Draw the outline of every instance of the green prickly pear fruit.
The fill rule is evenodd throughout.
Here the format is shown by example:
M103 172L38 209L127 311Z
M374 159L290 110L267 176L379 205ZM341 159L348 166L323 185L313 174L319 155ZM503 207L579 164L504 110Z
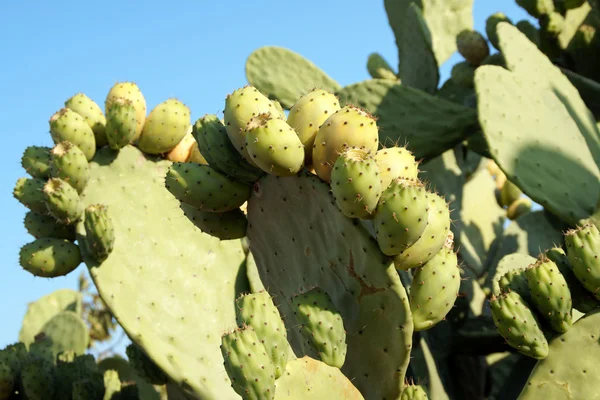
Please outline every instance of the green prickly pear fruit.
M87 250L93 255L96 260L101 261L105 260L110 254L114 247L115 235L113 222L108 212L107 206L99 204L88 206L85 210L84 227L86 235L85 242Z
M418 240L401 253L394 257L394 262L397 269L405 270L423 265L435 256L441 249L448 240L452 240L453 236L450 230L450 213L448 205L444 199L435 193L428 193L428 207L427 226Z
M521 216L531 211L532 205L532 201L528 198L520 198L512 203L507 209L507 217L511 220L515 220Z
M543 318L547 320L555 331L559 333L566 333L572 325L572 303L570 290L565 279L554 262L542 256L535 264L526 269L525 273L530 291L533 303Z
M375 154L378 148L379 141L378 136L378 128L374 117L363 110L353 106L347 106L342 108L329 117L320 127L315 137L312 156L313 164L316 174L324 181L328 183L331 181L331 171L339 155L349 148L356 148L365 150L370 153Z
M32 358L22 367L20 378L24 397L30 400L47 400L53 398L55 387L54 382L55 378L52 364L43 359L38 359Z
M89 162L94 157L96 150L96 145L94 133L83 117L74 111L68 108L64 108L53 114L49 121L51 137L55 144L65 141L69 141L81 149Z
M237 320L239 326L251 326L256 333L258 338L265 348L275 368L275 379L279 378L285 370L289 355L286 329L279 312L268 292L264 291L256 293L242 295L236 300Z
M110 90L105 100L105 112L108 116L108 112L115 98L124 98L131 101L136 111L136 123L137 121L136 133L133 141L137 140L141 134L145 123L147 109L146 105L146 101L138 86L134 83L130 82L118 82Z
M335 161L331 176L331 189L336 203L342 214L350 218L372 219L380 197L382 192L378 166L373 156L368 153L364 150L356 149L348 149Z
M80 380L73 382L72 387L72 400L82 400L99 399L103 399L105 392L104 381L98 377L89 378Z
M290 110L287 120L288 124L295 130L304 147L305 157L305 164L308 166L312 164L312 154L314 141L320 126L324 123L327 118L340 109L339 99L333 94L321 89L313 89L296 101Z
M45 179L49 177L50 171L50 148L42 146L27 146L21 159L21 164L27 173L34 178L41 179Z
M191 123L190 118L190 112L189 108L179 101L175 99L168 99L154 108L149 114L145 121L143 129L138 141L138 147L147 154L160 154L168 152L177 146L186 134Z
M444 247L430 260L424 265L417 268L412 281L409 298L415 331L430 329L445 318L452 308L458 296L461 279L457 256L451 245Z
M0 351L0 362L1 362L9 366L15 374L15 377L19 375L23 364L29 357L26 346L23 342L16 342L18 343L10 344Z
M386 255L392 256L400 254L418 241L424 233L428 224L429 206L429 193L421 182L417 180L411 180L395 179L382 194L375 213L374 222L376 237L380 250Z
M591 293L587 291L574 275L572 267L564 250L559 247L555 247L543 253L545 256L556 264L560 272L563 276L567 283L570 291L573 305L573 308L585 314L599 307L600 307L600 301L595 298Z
M279 101L275 99L272 99L271 102L272 102L274 106L276 111L276 115L283 119L286 119L286 115L283 107Z
M46 183L44 180L35 178L19 178L13 190L13 196L23 205L33 212L40 214L47 214L48 211L44 201L43 190L44 186Z
M527 304L531 304L532 300L528 283L524 268L517 268L519 269L514 269L507 272L498 280L498 284L500 293L505 293L513 291L518 293L523 299Z
M42 193L44 197L44 201L50 214L60 223L68 225L73 224L79 221L83 215L84 210L84 206L75 188L65 181L59 178L52 178L45 183Z
M401 394L400 400L428 400L429 398L426 391L422 386L418 385L406 385Z
M378 53L372 53L368 55L367 64L367 70L373 79L385 79L394 81L398 81L398 77L392 68L386 60Z
M99 105L83 93L79 93L69 98L65 103L65 107L66 107L74 111L83 117L92 130L94 134L97 148L103 147L108 143L107 141L105 129L106 123L106 119Z
M549 346L546 337L541 329L537 318L519 294L515 291L511 291L492 298L490 302L491 311L494 322L499 332L506 340L509 345L525 355L537 359L543 359L547 357L549 350Z
M15 387L16 375L12 368L6 363L0 360L0 400L6 400L10 399L14 392Z
M27 271L31 273L35 276L51 278L66 275L77 268L81 262L81 256L79 248L76 244L64 239L52 238L40 238L23 246L20 251L20 265Z
M416 162L414 155L409 150L404 147L391 147L378 150L375 157L378 166L382 192L386 190L392 181L399 178L406 180L417 180L418 176L418 162Z
M137 115L135 107L131 100L124 98L114 98L110 104L110 108L107 109L106 136L109 147L114 150L118 150L135 141L138 124L136 119Z
M246 236L248 221L246 216L243 211L239 208L230 211L222 212L218 212L202 211L186 204L181 204L181 207L187 217L202 231L221 240L230 240L242 238Z
M539 47L541 42L540 41L540 34L538 29L530 22L526 20L522 20L517 22L516 26L519 30L522 33L534 44Z
M246 147L246 128L251 119L261 114L271 113L274 118L281 115L272 101L253 86L248 85L236 90L227 96L225 101L224 118L224 122L227 134L234 147L245 160L253 166L256 166ZM286 117L279 117L283 119Z
M24 221L24 225L28 233L35 238L50 237L61 239L65 239L71 241L75 241L75 229L74 225L66 225L58 223L53 217L36 213L29 211L26 215Z
M493 14L487 18L485 28L488 39L494 48L501 51L499 44L499 38L497 32L497 25L502 22L506 22L510 24L513 24L511 20L502 12L498 12Z
M482 63L482 65L493 65L495 66L506 67L506 61L502 53L494 53L486 58Z
M344 364L347 352L346 335L342 318L328 294L319 288L315 288L296 296L292 300L292 306L302 334L318 353L321 361L331 366L341 368Z
M539 19L541 15L549 14L554 11L554 4L553 0L516 0L516 3L532 16L537 19Z
M221 173L229 176L242 183L251 184L258 180L265 172L247 162L242 156L234 147L228 136L226 128L216 115L208 114L197 120L193 127L192 133L197 141L200 152L206 159L210 166Z
M198 143L194 140L194 143L191 149L190 154L186 162L191 162L200 164L205 165L209 165L208 161L205 159L199 149Z
M456 42L458 51L464 58L467 62L476 67L480 65L485 58L489 55L489 47L487 41L481 33L473 30L463 30L457 35Z
M466 88L473 88L474 86L475 67L471 64L465 61L457 63L453 66L451 72L451 76L452 82L456 83L459 86Z
M586 289L594 295L600 301L600 231L594 224L587 224L566 232L565 239L567 256L576 277Z
M84 189L89 181L90 175L89 164L83 152L75 145L69 142L65 141L56 145L51 151L51 176L54 178L59 178L68 183L80 194Z
M275 369L266 350L252 327L244 327L223 335L221 341L221 351L224 361L225 369L232 383L232 388L245 400L270 400L274 398L275 392Z
M273 118L271 114L259 114L248 122L246 129L246 148L255 165L267 173L278 176L292 176L297 174L304 164L304 148L296 132L288 125L286 121L278 117Z
M195 208L201 211L220 212L230 211L240 207L249 199L251 192L251 186L240 183L220 173L209 166L192 163L174 163L169 169L166 176L166 187L178 200Z
M130 364L140 376L149 382L154 385L163 385L168 382L168 378L164 372L155 364L153 360L148 357L136 344L131 344L126 347L126 353Z
M118 400L121 390L121 383L118 372L115 370L106 370L103 375L103 383L106 391L103 400ZM134 398L139 400L139 397Z

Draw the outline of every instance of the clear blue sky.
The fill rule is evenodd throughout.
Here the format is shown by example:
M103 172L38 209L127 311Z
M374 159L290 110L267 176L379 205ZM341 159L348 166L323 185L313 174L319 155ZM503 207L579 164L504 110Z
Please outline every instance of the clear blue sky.
M271 0L247 1L115 1L91 2L54 0L50 1L1 1L0 9L0 115L5 147L0 178L0 252L3 256L0 281L0 348L16 340L27 303L60 288L76 288L78 274L86 268L82 266L69 276L52 280L34 277L20 268L18 261L19 248L32 239L26 232L22 223L26 210L11 196L16 179L26 176L20 165L21 152L29 145L52 146L48 128L48 119L72 95L82 91L102 106L107 92L116 81L136 81L145 96L150 109L170 97L176 97L190 106L193 121L205 114L221 112L226 94L245 84L244 65L246 57L255 49L264 45L277 45L287 47L307 57L343 85L369 78L365 67L367 55L374 50L383 54L393 66L397 65L397 54L393 35L388 25L382 0L365 7L365 2L354 0L307 0L301 3L289 3ZM515 21L529 17L511 1L498 2L475 0L475 28L484 33L486 16L502 10ZM460 59L456 54L443 68L442 79L447 79L451 65Z

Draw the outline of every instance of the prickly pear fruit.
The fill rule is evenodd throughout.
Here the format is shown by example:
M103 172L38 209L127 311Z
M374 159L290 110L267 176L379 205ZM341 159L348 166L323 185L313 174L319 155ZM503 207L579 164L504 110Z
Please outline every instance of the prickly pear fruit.
M404 147L391 147L378 150L375 157L378 166L382 192L386 190L392 181L399 178L407 180L416 180L418 176L418 165L412 153Z
M252 327L245 327L223 335L221 342L221 352L223 356L226 371L232 383L232 388L245 400L270 400L274 398L275 392L275 368L270 359L265 348Z
M367 70L373 79L385 79L394 81L398 81L398 77L392 68L389 64L380 54L376 53L372 53L368 55L367 64Z
M74 111L68 108L64 108L53 114L49 121L51 137L55 144L65 141L69 141L81 149L89 162L96 153L96 145L94 133L83 117Z
M168 378L164 372L135 344L131 344L126 347L126 353L129 361L132 366L140 376L149 382L154 385L163 385L168 382Z
M549 14L554 11L554 4L553 0L516 0L516 3L524 9L528 13L535 18L539 19L541 15Z
M587 291L575 276L573 272L573 269L563 249L559 247L554 247L543 254L555 263L566 281L570 291L573 305L573 308L585 314L599 307L600 307L600 301L594 297L591 293Z
M208 161L204 158L199 149L198 143L194 140L189 156L186 162L191 162L204 165L208 165Z
M103 380L98 377L84 379L73 382L72 387L72 400L102 399L105 393L105 389Z
M149 154L158 154L165 153L172 150L183 138L187 132L191 123L190 118L190 112L189 108L179 101L175 99L169 99L158 105L151 111L146 119L142 132L138 140L138 145L141 150Z
M473 30L463 30L457 35L456 42L458 51L465 59L469 63L474 66L479 66L484 59L489 55L489 47L487 42L481 33Z
M248 163L234 147L228 136L226 128L216 115L207 114L195 122L192 132L198 144L199 150L210 166L221 173L229 176L242 183L252 184L265 174L265 172Z
M111 101L110 106L107 110L106 136L109 147L114 150L118 150L131 143L135 140L137 127L136 110L131 100L124 98L115 98Z
M490 302L491 311L494 322L500 334L506 339L508 344L525 355L537 359L542 359L548 356L548 343L535 315L517 292L511 291L492 298Z
M44 180L35 178L19 178L13 190L13 195L19 202L32 211L41 214L48 214L48 211L44 201L43 189L46 182Z
M401 394L400 400L428 400L429 398L425 390L422 386L418 385L406 385Z
M316 173L322 180L329 183L333 166L339 155L349 148L356 148L365 150L370 153L375 154L377 150L379 142L378 135L378 128L374 118L363 110L353 106L347 106L342 108L329 117L321 126L315 137L312 156L313 164Z
M321 89L313 89L296 101L290 110L287 120L288 124L295 130L304 147L306 165L311 165L314 141L319 128L327 118L340 109L339 101L337 97L333 94Z
M337 205L341 212L346 216L350 218L355 218L370 219L374 217L374 212L376 208L382 192L377 163L372 155L368 154L365 150L355 149L348 149L335 161L331 176L331 189Z
M286 115L284 110L281 104L278 100L274 99L271 100L271 101L275 107L276 113L280 118L285 119L286 119Z
M24 397L30 400L45 400L53 398L55 388L54 381L55 377L54 376L53 365L43 359L32 358L22 367L20 378Z
M110 254L114 247L115 235L113 222L109 214L107 206L99 204L88 206L85 210L84 226L85 232L85 242L87 250L99 261L104 261Z
M397 269L410 269L425 264L438 253L446 241L449 237L451 220L448 206L445 199L434 193L428 193L428 210L427 225L421 236L416 242L401 253L394 257L394 262Z
M50 214L60 223L68 225L78 222L82 217L84 210L84 206L75 188L65 181L59 178L52 178L45 183L42 193L44 197L44 201Z
M20 251L20 265L26 270L36 276L51 278L66 275L78 267L81 262L81 256L79 248L76 244L64 239L52 238L40 238L23 246Z
M572 306L571 294L569 288L565 279L554 262L542 256L534 265L527 268L525 272L533 303L541 316L549 322L552 329L559 333L566 333L572 325L572 316L571 312Z
M51 237L61 239L66 239L70 241L75 241L75 230L74 225L66 225L58 223L53 217L36 213L29 211L26 215L24 221L24 226L29 234L36 238Z
M521 196L523 193L520 188L510 181L506 180L500 191L498 201L499 199L499 205L503 207L508 207L514 202L521 198Z
M88 183L90 176L89 164L83 152L76 146L69 142L65 141L56 145L51 151L51 165L50 163L51 175L54 178L59 178L68 183L80 194Z
M6 363L0 360L0 400L6 400L10 399L14 391L15 387L16 374L11 367Z
M171 161L176 162L189 162L194 145L198 145L192 134L192 130L193 128L191 124L188 128L188 131L181 141L170 151L165 155L165 158ZM201 164L207 164L206 162Z
M298 174L304 163L304 148L296 132L288 125L286 121L278 117L273 118L271 114L259 114L248 122L246 129L246 148L249 155L257 166L267 173L278 176L292 176Z
M105 100L105 113L107 114L113 102L116 98L123 98L132 102L136 112L136 123L137 121L136 133L133 141L137 140L141 134L145 122L147 109L146 106L146 101L138 86L134 83L130 82L118 82L110 90Z
M9 366L16 375L20 373L22 365L28 358L28 354L26 346L23 342L16 342L18 343L10 344L0 351L0 362L1 362Z
M228 240L239 239L245 237L247 228L248 221L246 216L240 208L224 212L219 212L201 211L189 205L181 203L181 207L187 217L202 231L221 240Z
M228 95L225 101L224 118L224 122L227 134L234 147L250 165L256 166L246 147L246 127L252 118L261 114L270 113L275 117L281 115L272 102L264 95L252 86L245 86Z
M65 103L65 107L66 107L74 111L83 117L92 130L94 134L97 148L103 147L107 144L107 140L105 131L106 119L99 105L86 95L82 93L78 93L70 98Z
M296 296L292 300L292 305L294 309L294 313L300 325L300 330L309 343L317 350L321 361L333 367L341 368L344 364L347 351L346 336L342 317L336 308L328 294L318 288L315 288Z
M499 43L499 38L497 32L497 25L501 22L506 22L512 25L512 21L502 12L498 12L493 14L487 18L485 28L487 37L490 42L494 48L501 51Z
M461 87L468 88L473 88L474 86L475 67L471 64L465 61L464 62L460 62L454 65L451 70L451 78L454 83Z
M279 312L268 292L264 291L256 293L242 295L236 301L237 321L240 326L246 325L252 327L256 333L258 338L265 348L274 366L275 379L278 379L283 373L288 360L288 349L287 334L286 329Z
M174 163L168 170L166 178L166 187L177 199L184 203L194 207L201 211L222 212L230 211L238 208L249 199L251 191L251 186L239 183L224 175L209 166L192 163Z
M430 260L423 266L417 268L412 281L409 298L415 331L430 329L445 318L454 305L458 295L461 280L457 257L451 245L445 246Z
M429 194L423 184L419 181L396 179L383 191L376 209L374 220L374 225L377 241L382 252L389 256L397 255L416 243L423 234L428 224L429 206Z
M538 28L536 27L530 22L526 20L522 20L517 22L516 27L532 42L539 47L540 45L540 34Z
M565 236L566 250L569 261L573 268L573 271L576 277L588 291L590 291L596 298L600 300L600 231L594 224L586 224L575 229L568 231Z
M520 198L514 202L508 207L506 212L507 216L510 220L515 220L521 216L531 211L532 205L532 201L528 198Z
M518 293L523 299L527 304L531 304L532 300L530 292L529 286L525 272L525 268L516 268L505 273L498 281L500 293L504 293L514 291Z
M42 146L27 146L21 159L21 165L31 177L39 179L45 179L49 177L50 171L50 152L51 148Z

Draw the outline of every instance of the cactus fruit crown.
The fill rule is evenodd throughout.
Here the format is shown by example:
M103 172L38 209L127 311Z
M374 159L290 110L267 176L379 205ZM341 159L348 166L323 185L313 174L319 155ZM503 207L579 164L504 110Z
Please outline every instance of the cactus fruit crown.
M262 113L250 119L246 126L246 131L250 131L257 128L264 127L267 125L268 121L272 118L272 114L270 112L266 113Z

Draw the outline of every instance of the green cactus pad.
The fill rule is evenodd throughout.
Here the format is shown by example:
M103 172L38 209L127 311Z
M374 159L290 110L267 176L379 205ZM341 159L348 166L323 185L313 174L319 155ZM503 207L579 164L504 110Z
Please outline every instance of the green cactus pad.
M367 64L367 70L373 79L386 79L394 81L399 81L396 73L382 55L378 53L372 53L368 55Z
M458 296L461 278L457 257L451 246L444 246L432 259L415 271L410 290L410 303L415 331L420 331L430 329L446 317L452 308Z
M591 312L576 322L568 332L553 339L550 343L548 357L538 362L533 370L518 399L523 400L554 399L583 399L594 398L598 389L598 380L594 378L600 373L598 361L600 357L600 344L598 340L600 336L600 309Z
M89 179L89 164L83 152L76 146L69 142L64 142L57 144L51 151L51 162L50 167L51 177L61 179L68 183L80 193L83 191Z
M277 99L285 109L289 109L302 96L314 88L317 88L332 92L340 89L340 85L322 71L310 61L298 54L288 49L274 46L265 46L254 51L247 59L245 69L248 82L269 97Z
M456 38L457 50L465 59L469 63L474 66L479 66L482 62L490 53L488 44L484 36L477 31L468 29L460 32Z
M19 178L17 181L13 190L13 196L23 205L35 213L44 214L48 214L48 210L44 201L43 190L46 181L41 179L33 178Z
M374 155L377 151L378 147L378 129L377 124L374 118L362 109L352 106L345 106L331 115L321 126L315 137L312 156L313 166L318 176L325 182L330 182L331 178L331 171L338 157L346 150L352 148L362 149Z
M49 177L50 171L50 152L51 148L43 146L28 146L23 153L21 160L21 165L32 178L45 179Z
M93 204L103 204L110 208L117 240L111 256L100 264L83 249L84 259L100 295L111 312L130 338L175 382L197 397L230 400L237 398L226 375L219 349L221 333L235 326L235 300L240 272L245 256L240 241L221 241L201 232L186 218L177 201L164 187L164 179L171 162L146 157L141 151L131 145L123 148L117 153L106 148L100 150L91 165L91 178L82 197L86 207ZM83 240L85 231L83 223L78 223L78 237ZM124 282L136 282L125 291Z
M64 108L53 114L49 121L51 137L55 144L65 141L69 141L81 149L88 161L92 159L96 151L96 145L94 133L83 117L74 111L68 108Z
M225 126L216 115L208 114L197 120L193 127L192 133L198 143L199 151L211 167L220 172L229 176L242 183L252 184L266 173L248 163L235 148L229 138Z
M398 178L413 180L418 179L418 164L410 151L404 147L394 146L395 147L383 148L378 151L375 156L379 171L379 176L382 190L386 190L392 181Z
M232 382L233 389L245 400L270 400L274 398L275 392L275 368L271 361L267 351L261 342L253 328L249 327L245 327L223 335L222 338L221 350L224 361L225 368Z
M164 372L158 367L154 363L136 344L131 344L126 347L126 352L129 362L139 376L145 379L150 383L154 385L163 385L168 382L168 378Z
M312 152L314 141L320 126L326 121L326 119L340 109L339 101L336 96L326 90L318 89L313 89L296 101L290 110L287 120L288 124L295 130L304 146L305 152L305 165L312 165Z
M223 240L227 240L240 239L246 236L247 225L248 225L247 217L241 209L235 209L230 211L219 213L207 211L201 211L193 207L182 203L181 207L187 217L201 230L205 233Z
M142 93L137 85L131 82L117 82L110 90L105 100L105 114L108 115L108 111L116 98L123 98L131 101L136 111L136 118L137 126L134 141L138 139L142 132L146 117L147 110L146 101Z
M598 299L600 300L600 230L594 225L588 224L569 231L565 236L566 250L569 261L573 268L573 272L582 285Z
M101 205L90 205L85 210L84 226L86 234L85 239L86 250L100 262L104 261L110 254L114 248L115 242L114 224L109 213L108 207Z
M68 240L53 238L40 238L23 246L20 251L20 263L23 269L38 277L43 277L52 278L66 275L78 267L81 262L81 254L78 246Z
M246 127L246 147L249 155L257 166L267 173L278 176L289 176L296 175L304 164L305 154L303 145L294 129L284 120L277 116L273 116L270 114L260 114L249 121Z
M136 109L131 100L124 98L115 98L110 102L110 107L107 111L106 136L109 147L114 150L118 150L123 147L133 142L136 137L137 129Z
M246 202L250 195L251 188L249 185L238 183L208 166L194 163L173 163L167 172L166 181L166 188L180 201L202 211L221 212L231 211L238 208Z
M43 191L44 201L50 214L60 223L67 225L73 224L77 222L82 218L84 210L80 197L75 188L65 181L59 178L51 178L44 186Z
M276 380L276 387L275 400L312 400L333 399L356 400L364 400L364 398L354 385L353 387L352 381L343 375L338 368L332 367L320 361L307 357L302 357L288 362L285 374L280 378Z
M165 153L175 148L180 141L184 138L190 126L190 109L177 99L168 99L155 107L149 114L145 121L143 129L138 141L138 147L147 154L158 154ZM125 113L128 111L120 110ZM130 120L127 125L131 124Z
M76 355L80 355L84 354L88 347L89 341L89 333L85 322L79 314L73 311L66 310L58 313L45 323L40 330L40 333L44 333L46 339L50 342L50 346L55 357L61 352L69 350L73 351Z
M455 104L449 101L432 96L422 91L387 80L368 80L344 87L338 94L342 106L349 104L355 104L365 109L378 118L379 140L382 146L405 145L414 155L417 160L424 158L431 158L441 154L477 130L477 116L475 110Z
M65 311L72 311L81 316L82 308L82 293L69 289L60 289L56 291L44 296L33 302L28 304L27 310L23 320L19 335L19 341L28 346L34 342L36 336L50 319L60 312Z
M326 364L341 369L344 364L347 352L346 334L342 317L336 307L327 293L317 288L315 288L295 296L292 300L292 305L296 319L299 325L298 328L307 342L308 346L312 346L317 352L320 360Z
M7 364L1 361L0 362L0 400L6 400L10 399L14 392L17 376L11 367Z
M18 342L17 343L11 344L0 350L0 362L1 362L7 365L13 370L16 375L20 374L21 369L23 364L28 360L28 356L27 349L24 343Z
M29 400L47 400L52 398L55 390L53 365L42 359L30 359L21 369L20 379L24 397Z
M258 338L263 345L274 367L274 375L276 380L284 373L290 354L289 345L287 341L287 332L278 310L268 292L261 290L261 292L242 295L236 300L237 312L237 321L240 326L249 326L253 328L256 333Z
M29 234L36 238L49 237L61 239L66 239L70 241L75 241L75 230L74 226L61 224L56 221L53 217L36 213L29 211L26 215L24 221L24 226Z
M360 224L356 225L339 211L329 191L329 185L307 172L297 177L281 178L267 175L257 182L248 204L248 237L252 254L265 288L275 288L270 293L279 309L288 328L288 339L298 357L315 352L306 346L304 338L294 326L293 308L289 298L317 286L328 294L343 318L347 336L348 351L342 371L367 398L397 398L409 360L413 329L406 292L391 261L379 251L377 244ZM282 379L286 377L290 362Z
M99 105L86 95L83 93L78 93L70 98L64 103L66 107L74 111L83 117L92 130L94 134L97 148L103 147L107 144L107 140L105 131L106 119Z
M529 307L517 292L512 291L493 298L490 302L490 306L494 322L499 332L506 340L508 344L516 349L524 355L537 359L542 359L548 356L548 343L541 329L537 318Z
M418 385L411 385L406 386L402 392L402 395L400 396L400 400L428 400L429 398L426 391L422 386Z

